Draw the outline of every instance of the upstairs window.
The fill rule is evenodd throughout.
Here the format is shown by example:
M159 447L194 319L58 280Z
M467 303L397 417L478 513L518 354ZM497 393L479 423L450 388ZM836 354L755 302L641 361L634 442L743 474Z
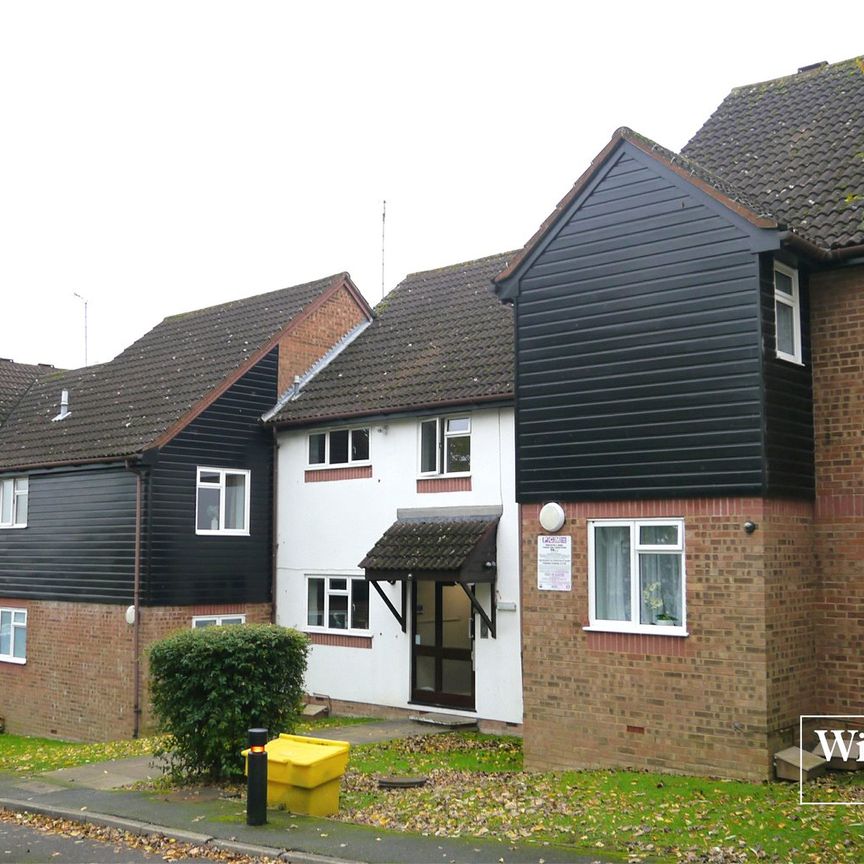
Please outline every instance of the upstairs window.
M367 631L369 627L369 584L364 577L328 576L309 576L307 582L307 624L309 628L337 631Z
M801 312L798 273L795 269L774 261L774 294L776 345L776 356L787 361L802 363L801 340Z
M27 621L27 611L23 609L9 608L0 608L0 661L21 664L26 663Z
M626 632L685 634L684 525L682 520L597 520L589 523L589 583L590 625L603 629Z
M471 473L471 419L466 416L455 417L439 418L421 421L420 426L420 474L424 476L462 474Z
M29 482L28 477L12 477L0 479L0 528L13 528L26 527L28 514Z
M250 488L250 471L246 470L198 467L197 475L196 533L202 535L249 535Z
M308 438L308 466L313 467L340 466L369 462L370 454L369 441L370 437L369 428L360 428L356 429L340 429L310 434Z

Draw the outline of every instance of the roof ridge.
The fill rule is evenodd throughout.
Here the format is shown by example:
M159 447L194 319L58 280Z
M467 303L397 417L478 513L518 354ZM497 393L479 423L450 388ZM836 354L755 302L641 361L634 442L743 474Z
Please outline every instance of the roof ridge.
M265 292L231 300L209 306L169 315L162 319L163 322L171 321L214 311L223 308L234 306L241 303L245 304L269 296L300 288L318 283L332 283L337 280L346 277L350 279L349 271L341 271L331 275L306 281Z
M864 74L862 63L864 59L864 54L860 54L831 64L826 61L805 66L793 73L778 77L736 86L730 90L730 94L735 92L763 86L770 84L779 84L786 81L799 80L805 76L812 77L816 74L823 74L829 70L856 62Z
M438 274L455 270L472 265L482 264L493 260L493 259L505 257L515 254L518 250L511 250L509 251L489 255L478 258L430 269L409 272L405 277L400 284L404 283L409 278L424 275Z

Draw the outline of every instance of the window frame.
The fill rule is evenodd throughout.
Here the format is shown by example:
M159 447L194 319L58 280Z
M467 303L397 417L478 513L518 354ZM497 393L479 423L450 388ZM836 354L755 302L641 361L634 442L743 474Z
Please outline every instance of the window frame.
M194 515L195 534L201 536L250 536L251 530L250 520L251 504L251 470L246 469L197 466L196 473L196 503ZM203 473L219 474L220 480L218 486L220 493L219 516L219 529L203 529L198 527L200 498L200 489L215 489L217 484L207 483L202 484L201 477ZM244 528L225 528L226 488L226 478L230 475L236 475L243 476L245 480L244 513Z
M448 477L466 477L471 476L471 442L473 435L473 425L471 415L462 413L433 417L421 418L418 424L417 439L417 469L419 478ZM467 438L469 442L469 469L465 471L447 471L447 440L456 438ZM436 435L435 454L435 470L423 470L423 427L435 422ZM468 426L467 431L450 432L448 426L450 421L466 420Z
M588 585L589 625L582 629L637 634L671 636L687 636L686 577L686 558L685 525L682 517L643 519L588 519ZM630 531L630 591L631 603L630 620L600 619L596 614L595 531L596 527L628 527ZM644 624L639 621L641 609L639 554L676 554L680 555L681 593L681 621L672 625ZM639 542L640 528L646 526L659 526L676 525L678 532L678 542L674 544L644 544Z
M306 470L323 470L367 466L372 464L372 438L370 426L344 426L331 429L310 431L305 438L306 452L305 450ZM344 462L331 463L331 434L340 432L348 432L348 460ZM367 438L368 455L366 459L352 459L352 444L354 432L366 432ZM311 439L322 434L325 438L324 461L319 463L312 462L310 449Z
M193 616L191 624L192 629L204 629L208 626L241 626L246 624L246 613L226 613L217 615L203 615ZM241 619L238 621L226 624L223 622L227 619ZM202 624L203 621L212 622L212 624Z
M0 529L15 529L26 528L29 511L29 475L0 476ZM2 522L4 486L11 481L12 494L11 515L11 522ZM23 507L24 513L23 521L20 517L21 506L20 502L22 498L27 500Z
M371 625L371 591L365 576L354 574L324 573L306 573L305 578L303 632L343 635L370 636L372 632ZM362 582L367 584L367 628L348 627L344 628L332 627L327 623L330 617L330 596L348 596L348 601L349 625L353 623L353 582ZM324 592L323 625L314 625L309 623L309 585L312 580L324 580ZM334 589L330 587L331 580L343 580L347 582L345 589Z
M27 661L28 613L28 609L19 607L0 606L0 615L5 612L10 614L10 654L0 653L0 662L10 663L20 665L25 665ZM23 630L24 634L24 657L19 657L15 656L15 651L16 633ZM15 615L23 615L23 621L15 621Z
M774 324L775 344L775 353L777 358L803 366L800 287L798 270L774 259L772 273L775 323ZM790 354L779 347L779 332L777 310L778 302L792 310L792 333L794 345L794 353ZM790 279L792 290L791 296L778 288L776 276L778 272L786 276Z

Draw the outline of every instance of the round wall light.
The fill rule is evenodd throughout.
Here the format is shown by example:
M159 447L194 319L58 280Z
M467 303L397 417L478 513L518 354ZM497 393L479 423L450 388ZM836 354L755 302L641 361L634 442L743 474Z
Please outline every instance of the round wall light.
M551 532L557 532L564 525L565 519L565 513L561 505L555 502L549 502L542 507L539 514L539 519L541 527L546 531Z

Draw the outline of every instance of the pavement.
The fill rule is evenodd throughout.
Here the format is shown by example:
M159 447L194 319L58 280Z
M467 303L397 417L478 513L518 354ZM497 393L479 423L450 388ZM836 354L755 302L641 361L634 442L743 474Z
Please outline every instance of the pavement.
M222 797L217 790L201 789L164 792L128 788L134 784L157 777L161 773L148 756L63 769L28 778L0 773L0 808L111 827L134 834L160 834L180 842L203 845L256 858L267 857L303 864L385 864L389 862L499 862L588 864L612 860L596 856L576 856L570 850L553 846L408 834L317 817L302 816L275 809L268 810L268 822L263 826L247 827L244 801ZM402 720L377 722L322 730L314 736L360 744L446 731L445 727Z

